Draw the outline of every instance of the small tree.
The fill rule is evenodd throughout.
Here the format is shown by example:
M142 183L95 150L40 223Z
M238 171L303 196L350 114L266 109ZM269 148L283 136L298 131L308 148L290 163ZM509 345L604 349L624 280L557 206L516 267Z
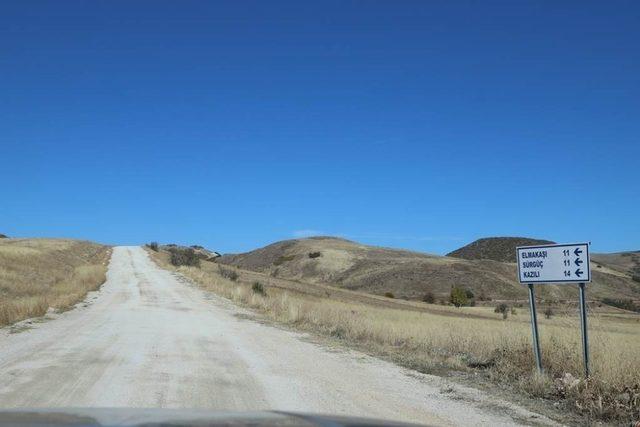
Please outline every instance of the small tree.
M453 287L451 290L450 297L450 301L454 306L458 307L463 306L468 304L467 294L466 294L465 290L462 289L458 287Z
M548 307L544 312L545 318L550 319L551 319L554 314L554 313L550 306L549 309Z
M157 242L150 242L147 246L154 251L158 252L157 251L159 250L159 246Z

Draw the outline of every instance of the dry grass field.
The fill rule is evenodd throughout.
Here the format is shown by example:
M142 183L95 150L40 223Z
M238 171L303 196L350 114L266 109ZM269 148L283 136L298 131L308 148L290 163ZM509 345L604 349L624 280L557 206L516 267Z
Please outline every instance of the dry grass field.
M149 251L154 259L165 268L173 268L204 288L261 313L271 320L302 330L331 337L372 354L388 358L404 366L424 372L439 373L444 369L480 374L489 381L529 396L540 397L574 413L582 423L587 419L617 423L640 419L640 316L612 308L591 306L589 321L592 363L592 377L587 381L582 379L583 370L577 310L572 307L548 319L540 315L541 342L545 375L536 374L531 345L531 333L527 306L518 309L505 320L490 307L449 307L410 301L389 300L382 297L326 286L279 279L261 273L205 262L199 267L171 267L166 253Z
M43 316L50 307L56 310L67 310L86 296L87 292L98 289L104 281L111 249L105 246L89 242L61 239L1 239L0 244L0 326L8 325L27 318Z

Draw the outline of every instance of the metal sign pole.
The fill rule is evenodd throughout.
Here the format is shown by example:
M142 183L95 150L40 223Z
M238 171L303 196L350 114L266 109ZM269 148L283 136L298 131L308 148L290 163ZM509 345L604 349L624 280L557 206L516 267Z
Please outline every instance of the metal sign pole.
M539 339L537 318L535 300L533 284L528 284L529 296L531 319L534 351L536 362L537 367L539 372L542 373L542 369Z
M588 378L589 376L589 361L588 338L587 317L586 308L585 283L579 283L580 305L580 314L581 326L582 338L583 354L585 373L585 377Z

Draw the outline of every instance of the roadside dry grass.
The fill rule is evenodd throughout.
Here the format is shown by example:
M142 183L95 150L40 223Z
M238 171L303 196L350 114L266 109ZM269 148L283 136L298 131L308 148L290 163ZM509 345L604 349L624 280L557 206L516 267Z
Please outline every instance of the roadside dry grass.
M173 268L204 288L260 312L272 320L306 331L334 337L369 353L387 357L404 366L428 373L441 372L443 368L472 372L482 372L492 381L529 395L555 401L587 419L618 423L640 420L640 316L620 314L602 316L595 314L591 316L590 332L592 363L592 376L588 381L581 379L583 371L578 316L556 316L550 319L541 319L541 342L545 375L535 373L528 311L522 311L504 321L488 307L478 307L462 310L450 307L434 306L434 312L379 306L374 297L369 304L365 295L361 301L343 300L342 294L329 287L324 295L307 293L299 287L287 288L286 282L262 275L262 292L253 291L257 273L203 262L202 268L185 267ZM219 274L219 268L236 270L239 279L230 280ZM165 254L151 253L152 257L165 268L171 268Z
M104 282L111 248L90 242L58 239L1 239L0 244L0 326L8 325L27 318L43 316L50 307L59 311L70 309L75 304L85 298L87 292L98 289Z

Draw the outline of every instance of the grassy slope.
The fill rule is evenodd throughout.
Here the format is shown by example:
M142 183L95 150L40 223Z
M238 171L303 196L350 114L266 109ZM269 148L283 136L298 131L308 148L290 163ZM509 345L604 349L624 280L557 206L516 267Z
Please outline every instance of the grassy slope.
M61 239L0 239L0 326L10 324L27 318L41 316L45 314L49 307L59 310L66 310L85 297L88 291L97 289L104 281L110 253L109 247L90 242Z
M203 262L201 268L181 267L177 270L206 289L261 312L268 318L292 327L337 339L345 344L423 372L442 373L444 369L479 374L485 379L513 391L562 403L555 414L562 418L566 412L617 422L640 416L640 360L636 356L640 351L640 316L613 310L602 314L597 310L590 312L591 353L593 378L589 381L560 380L568 373L578 379L582 373L579 325L576 310L548 319L540 318L541 342L546 375L541 377L536 374L531 350L529 317L525 307L504 321L488 307L455 308L409 301L401 301L327 286L277 278L258 272ZM168 254L151 252L152 257L163 267L174 269L168 262ZM239 278L232 281L218 274L220 269L235 271ZM258 280L266 290L266 296L252 291L252 286Z
M399 298L420 299L428 292L432 292L438 299L447 300L452 285L471 289L478 296L485 296L493 299L526 300L527 296L525 288L516 282L516 264L489 260L469 260L368 246L341 239L329 238L311 238L279 242L247 253L223 256L219 262L283 278L319 284L330 284L344 288L382 295L389 291ZM605 297L640 299L640 283L634 282L629 274L608 268L606 261L601 261L606 264L601 268L593 267L593 281L589 286L588 295L589 299L600 299ZM546 300L576 300L577 292L572 286L539 286L538 295ZM309 253L320 252L320 257L310 258Z

